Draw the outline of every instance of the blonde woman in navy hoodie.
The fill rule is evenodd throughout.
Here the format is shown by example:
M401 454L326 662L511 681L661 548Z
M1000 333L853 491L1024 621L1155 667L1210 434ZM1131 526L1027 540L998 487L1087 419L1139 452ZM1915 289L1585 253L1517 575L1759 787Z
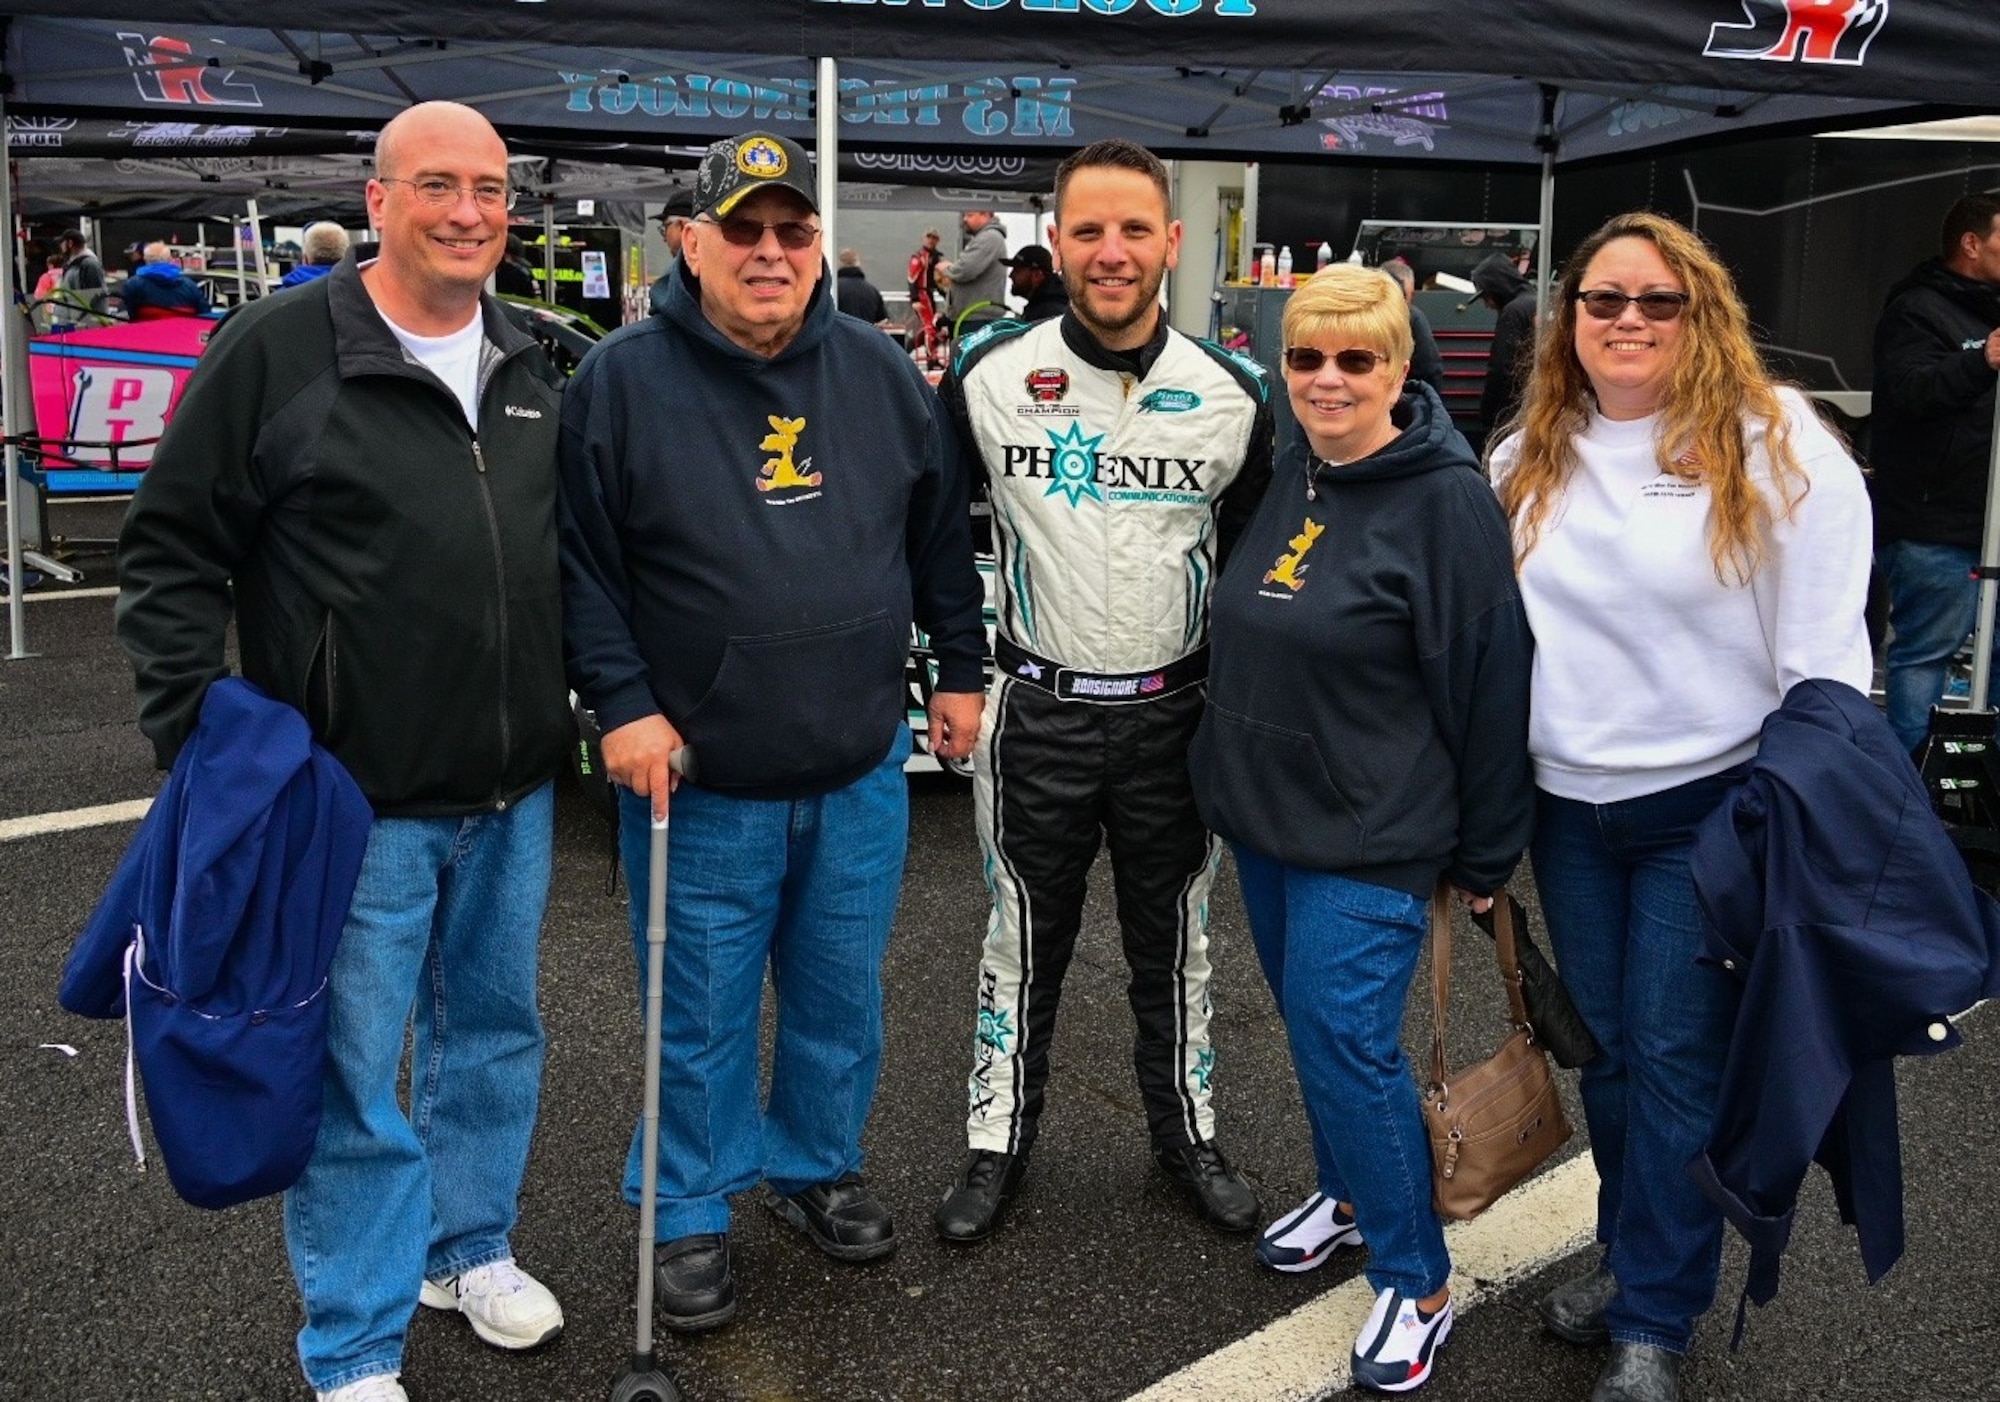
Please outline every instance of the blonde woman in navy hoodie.
M1368 1280L1379 1294L1353 1349L1354 1381L1381 1392L1421 1387L1452 1326L1448 1255L1431 1200L1430 1161L1416 1087L1399 1041L1403 1009L1427 929L1426 903L1441 875L1482 906L1511 873L1528 838L1533 791L1525 738L1532 644L1515 584L1507 525L1473 456L1430 387L1406 381L1411 342L1407 309L1395 284L1380 271L1342 264L1314 276L1286 305L1285 382L1304 440L1280 452L1268 492L1215 588L1208 708L1189 757L1202 817L1233 846L1257 953L1285 1022L1312 1132L1319 1190L1264 1232L1258 1257L1278 1271L1311 1270L1339 1247L1369 1243Z

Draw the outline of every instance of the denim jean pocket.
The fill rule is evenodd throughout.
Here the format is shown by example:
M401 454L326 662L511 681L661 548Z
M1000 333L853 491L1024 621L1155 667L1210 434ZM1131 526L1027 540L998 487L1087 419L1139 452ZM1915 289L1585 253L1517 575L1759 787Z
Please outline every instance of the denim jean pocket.
M1420 931L1428 927L1428 902L1408 892L1348 878L1335 876L1326 883L1325 893L1328 904L1345 916Z

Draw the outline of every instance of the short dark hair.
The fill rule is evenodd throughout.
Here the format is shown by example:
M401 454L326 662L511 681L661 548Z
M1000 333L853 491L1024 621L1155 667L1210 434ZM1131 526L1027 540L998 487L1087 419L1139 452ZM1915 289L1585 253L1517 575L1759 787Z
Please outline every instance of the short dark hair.
M1941 260L1949 264L1957 254L1962 237L1969 232L1982 240L1991 233L1994 219L2000 215L2000 193L1981 192L1964 196L1954 203L1946 213L1942 226L1940 244Z
M1135 171L1148 177L1159 191L1168 216L1172 218L1172 202L1170 182L1166 167L1152 152L1134 142L1119 137L1100 141L1074 152L1062 161L1056 174L1056 216L1060 223L1063 194L1071 178L1080 170L1091 168L1111 168Z
M72 228L63 230L56 238L59 245L74 244L78 246L86 246L85 237L79 229Z

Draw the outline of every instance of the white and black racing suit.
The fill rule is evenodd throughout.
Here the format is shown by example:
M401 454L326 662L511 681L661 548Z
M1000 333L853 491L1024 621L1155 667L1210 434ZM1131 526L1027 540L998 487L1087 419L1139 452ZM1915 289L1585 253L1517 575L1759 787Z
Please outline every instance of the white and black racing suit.
M996 674L974 755L977 824L993 906L982 954L968 1130L971 1148L1026 1153L1035 1139L1062 981L1078 936L1086 878L1101 843L1108 845L1137 1031L1134 1060L1154 1146L1168 1149L1211 1139L1207 902L1220 848L1196 816L1185 758L1202 711L1210 592L1223 555L1261 497L1270 472L1271 424L1267 383L1254 363L1165 327L1137 352L1108 352L1068 315L1030 325L1003 322L966 342L941 389L992 500L997 600Z

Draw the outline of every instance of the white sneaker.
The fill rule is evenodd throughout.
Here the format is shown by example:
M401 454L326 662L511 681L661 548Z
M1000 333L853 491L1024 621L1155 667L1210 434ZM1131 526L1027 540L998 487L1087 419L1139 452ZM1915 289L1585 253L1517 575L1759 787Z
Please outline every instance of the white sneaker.
M1340 1212L1335 1201L1316 1191L1298 1208L1273 1222L1260 1237L1256 1250L1258 1260L1267 1267L1284 1273L1304 1273L1322 1265L1337 1248L1363 1245L1363 1237L1353 1217Z
M1381 1291L1356 1341L1351 1362L1355 1385L1375 1391L1397 1393L1415 1390L1430 1380L1435 1353L1449 1337L1453 1322L1453 1307L1450 1298L1434 1313L1426 1315L1413 1300L1390 1288Z
M397 1374L376 1374L328 1391L316 1391L317 1402L409 1402L408 1395L399 1383Z
M552 1340L563 1331L563 1313L552 1293L508 1258L469 1270L457 1277L423 1282L420 1303L439 1310L454 1310L464 1315L477 1336L490 1345L505 1350L529 1350Z

